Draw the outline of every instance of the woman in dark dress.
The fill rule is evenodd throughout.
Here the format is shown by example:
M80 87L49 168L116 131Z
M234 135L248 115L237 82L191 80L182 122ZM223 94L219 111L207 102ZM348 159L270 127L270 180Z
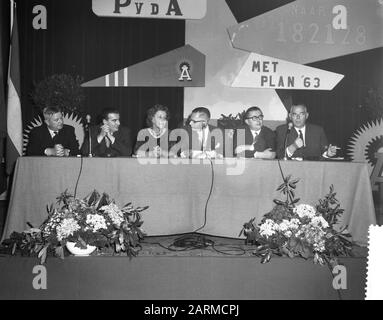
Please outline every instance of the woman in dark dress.
M171 146L169 142L169 138L168 121L170 116L169 111L167 107L159 104L157 104L147 110L147 115L146 122L149 128L145 128L139 131L134 151L135 156L140 157L152 157L156 158L173 156L173 154L169 151Z

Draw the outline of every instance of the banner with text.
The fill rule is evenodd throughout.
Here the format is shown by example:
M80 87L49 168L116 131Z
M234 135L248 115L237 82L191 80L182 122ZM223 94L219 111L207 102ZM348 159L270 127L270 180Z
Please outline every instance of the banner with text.
M298 0L291 3L245 21L228 29L233 46L240 49L303 64L324 60L340 56L363 51L383 46L383 0Z
M96 15L106 17L122 17L145 18L185 19L201 19L205 16L207 7L206 0L149 0L151 1L143 0L139 1L123 0L92 0L92 10Z
M232 87L256 88L287 89L331 90L334 88L344 76L340 74L298 64L275 58L269 57L254 53L251 53L237 76L232 83Z

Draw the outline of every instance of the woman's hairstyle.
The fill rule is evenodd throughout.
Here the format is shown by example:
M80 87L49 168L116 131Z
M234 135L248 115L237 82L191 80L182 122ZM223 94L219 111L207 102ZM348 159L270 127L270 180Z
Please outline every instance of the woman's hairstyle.
M170 118L170 114L169 110L166 106L159 104L157 104L147 110L147 112L146 123L148 127L152 127L153 123L152 120L155 115L158 111L164 111L166 114L166 120L168 121Z

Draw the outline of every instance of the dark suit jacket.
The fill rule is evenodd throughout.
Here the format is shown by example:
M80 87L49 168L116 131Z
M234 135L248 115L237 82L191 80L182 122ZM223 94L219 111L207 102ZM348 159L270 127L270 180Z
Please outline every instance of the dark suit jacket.
M212 151L214 150L218 153L224 155L224 134L223 130L212 125L208 125L209 131L207 140L206 151ZM180 128L186 131L187 136L179 142L180 144L180 148L181 152L190 150L197 151L201 150L201 143L199 140L197 132L192 129L190 125Z
M327 147L328 141L323 128L317 125L306 123L305 142L305 146L295 151L292 157L301 157L304 159L311 160L320 159ZM283 158L285 153L284 142L286 136L287 130L287 124L277 127L276 131L277 147L277 158ZM294 127L292 128L287 138L286 147L292 144L298 136L298 134Z
M245 151L244 157L249 158L253 158L255 152L262 152L267 149L271 147L271 151L275 151L276 146L275 139L275 134L269 127L263 126L257 138L256 142L254 146L254 151ZM249 127L245 126L235 130L233 137L233 144L234 150L239 145L249 145L253 144L253 136ZM236 141L239 134L239 129L245 130L245 140L242 144L241 141Z
M62 128L54 138L51 137L49 130L46 124L44 122L42 125L33 129L30 133L29 137L29 141L26 152L27 156L45 156L44 152L46 148L53 148L55 144L62 144L64 148L69 149L70 151L70 156L76 156L79 152L79 145L76 139L74 127L64 124L63 128Z
M97 126L92 126L91 130L92 155L100 157L114 157L131 156L132 152L132 140L130 130L126 127L120 126L118 131L114 133L115 141L112 145L111 143L108 149L105 142L105 138L98 144L97 137L102 129ZM81 149L81 153L86 156L89 155L89 135L87 134L84 140L83 145Z

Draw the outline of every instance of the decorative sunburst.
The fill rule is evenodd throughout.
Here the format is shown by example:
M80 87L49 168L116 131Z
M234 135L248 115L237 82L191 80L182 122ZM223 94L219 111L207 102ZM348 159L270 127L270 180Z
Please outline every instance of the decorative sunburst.
M376 162L374 154L377 152L383 152L383 118L366 124L359 128L350 140L348 147L348 154L353 161L360 162L367 162L370 175Z
M75 130L75 134L81 148L81 146L84 140L84 128L82 122L82 118L77 116L72 113L70 114L64 113L63 117L64 123L68 125L73 126ZM40 115L38 117L33 119L27 126L24 130L23 137L23 154L24 156L26 152L26 148L29 140L29 135L32 129L36 127L41 126L43 122L43 120Z
M175 66L176 68L176 72L182 72L182 67L185 66L187 67L189 72L191 73L193 71L193 67L192 63L189 59L185 57L181 57L177 62Z

